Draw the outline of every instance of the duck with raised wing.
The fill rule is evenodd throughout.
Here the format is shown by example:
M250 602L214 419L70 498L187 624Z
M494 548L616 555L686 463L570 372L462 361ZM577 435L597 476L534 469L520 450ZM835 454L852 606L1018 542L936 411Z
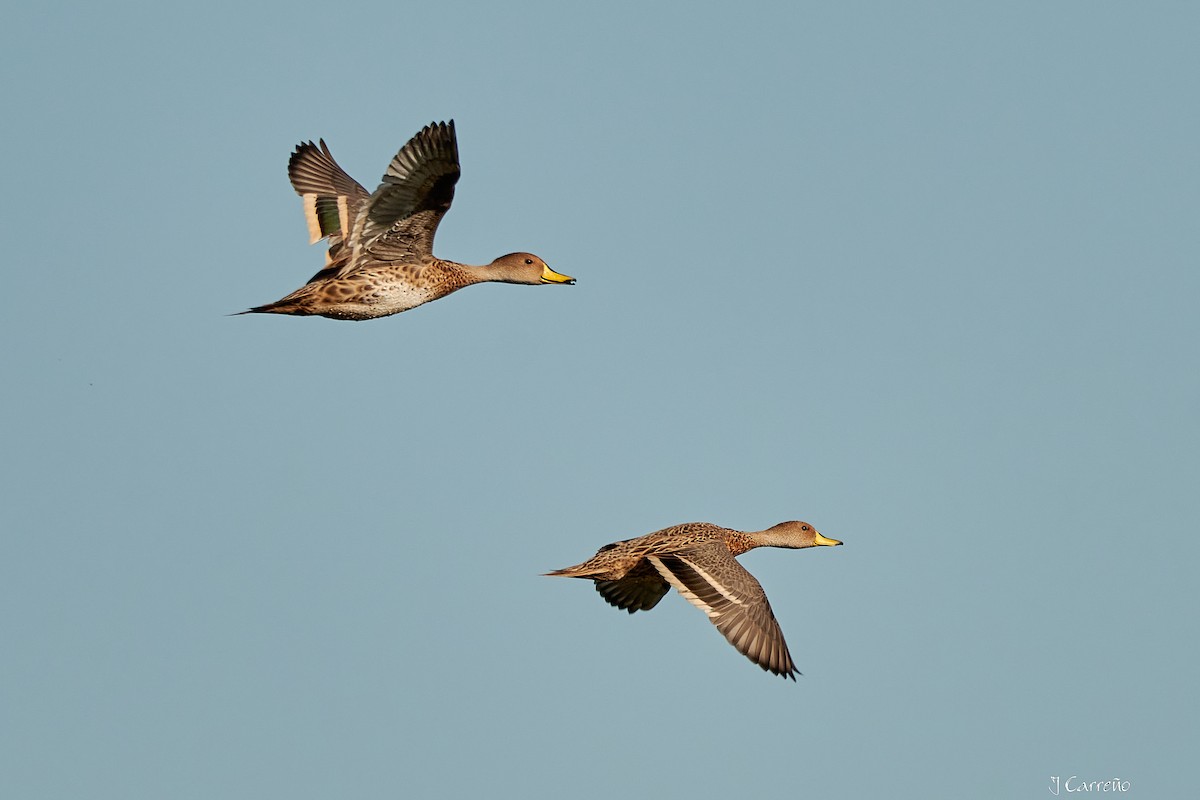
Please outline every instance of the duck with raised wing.
M702 610L736 649L766 671L795 680L797 670L762 587L756 579L736 561L736 557L757 547L803 548L842 545L840 541L827 538L806 522L788 521L757 532L742 532L707 523L687 523L602 547L594 557L578 565L546 573L550 575L593 579L598 592L609 604L631 613L652 609L672 586L694 605Z
M451 205L460 170L454 122L427 125L406 144L392 160L378 188L370 194L336 163L324 141L299 144L289 160L288 173L293 187L301 197L312 243L327 238L329 245L325 265L308 283L280 300L239 312L323 316L336 319L363 320L396 314L440 298L466 286L489 281L522 284L575 284L574 279L553 270L540 258L527 252L510 253L480 267L435 258L432 249L436 228Z

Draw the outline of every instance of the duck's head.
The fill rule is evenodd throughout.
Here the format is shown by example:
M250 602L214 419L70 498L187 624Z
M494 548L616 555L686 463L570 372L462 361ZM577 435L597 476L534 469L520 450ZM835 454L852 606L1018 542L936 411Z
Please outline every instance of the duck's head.
M843 542L825 537L810 524L802 521L788 521L777 524L766 531L772 541L779 542L774 546L798 549L819 546L839 546Z
M539 257L529 253L519 252L509 254L496 259L488 266L497 275L496 279L504 282L535 285L540 284L575 284L575 279L554 271Z

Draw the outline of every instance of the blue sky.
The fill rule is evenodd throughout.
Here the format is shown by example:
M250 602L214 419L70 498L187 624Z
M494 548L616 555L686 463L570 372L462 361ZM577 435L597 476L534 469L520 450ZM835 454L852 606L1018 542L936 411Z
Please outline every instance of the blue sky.
M1194 783L1198 465L1198 77L1200 12L1188 4L746 4L706 7L612 3L590 8L517 4L296 4L13 8L1 33L9 245L3 355L0 599L0 795L26 798L572 796L1044 797L1052 776L1130 780L1129 797L1182 797ZM479 286L399 316L365 323L224 315L284 296L320 266L284 168L295 143L323 136L347 171L372 189L395 150L428 121L456 119L464 175L435 247L441 257L473 263L528 249L579 281L576 287ZM611 609L583 582L539 577L614 541L693 519L753 530L798 517L847 545L810 551L759 550L741 559L765 586L803 676L796 685L758 671L678 595L634 618Z

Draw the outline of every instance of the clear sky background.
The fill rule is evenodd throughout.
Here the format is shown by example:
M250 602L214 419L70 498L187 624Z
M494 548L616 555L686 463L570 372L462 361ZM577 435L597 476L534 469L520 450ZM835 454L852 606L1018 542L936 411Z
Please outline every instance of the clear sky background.
M7 250L1 331L0 794L6 798L657 797L1047 797L1050 776L1130 780L1129 797L1182 797L1195 792L1199 405L1200 10L1188 3L820 4L473 3L211 4L15 4L0 31ZM436 243L439 256L472 263L527 249L579 280L575 287L478 286L400 316L367 322L225 315L284 296L320 267L284 169L295 143L323 136L345 169L372 189L395 151L425 123L452 117L457 123L464 176ZM586 582L539 577L612 541L695 519L751 530L804 518L845 547L748 553L804 674L795 685L756 669L674 592L654 612L631 617L606 606Z

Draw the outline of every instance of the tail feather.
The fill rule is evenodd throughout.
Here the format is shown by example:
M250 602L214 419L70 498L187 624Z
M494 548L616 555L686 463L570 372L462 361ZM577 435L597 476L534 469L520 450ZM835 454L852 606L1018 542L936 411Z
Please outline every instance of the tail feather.
M294 301L281 300L275 302L253 307L244 311L232 313L228 316L233 316L260 313L294 315L310 315L313 313Z
M594 576L590 570L581 570L582 564L551 571L543 574L543 576L555 576L585 578L593 578Z

